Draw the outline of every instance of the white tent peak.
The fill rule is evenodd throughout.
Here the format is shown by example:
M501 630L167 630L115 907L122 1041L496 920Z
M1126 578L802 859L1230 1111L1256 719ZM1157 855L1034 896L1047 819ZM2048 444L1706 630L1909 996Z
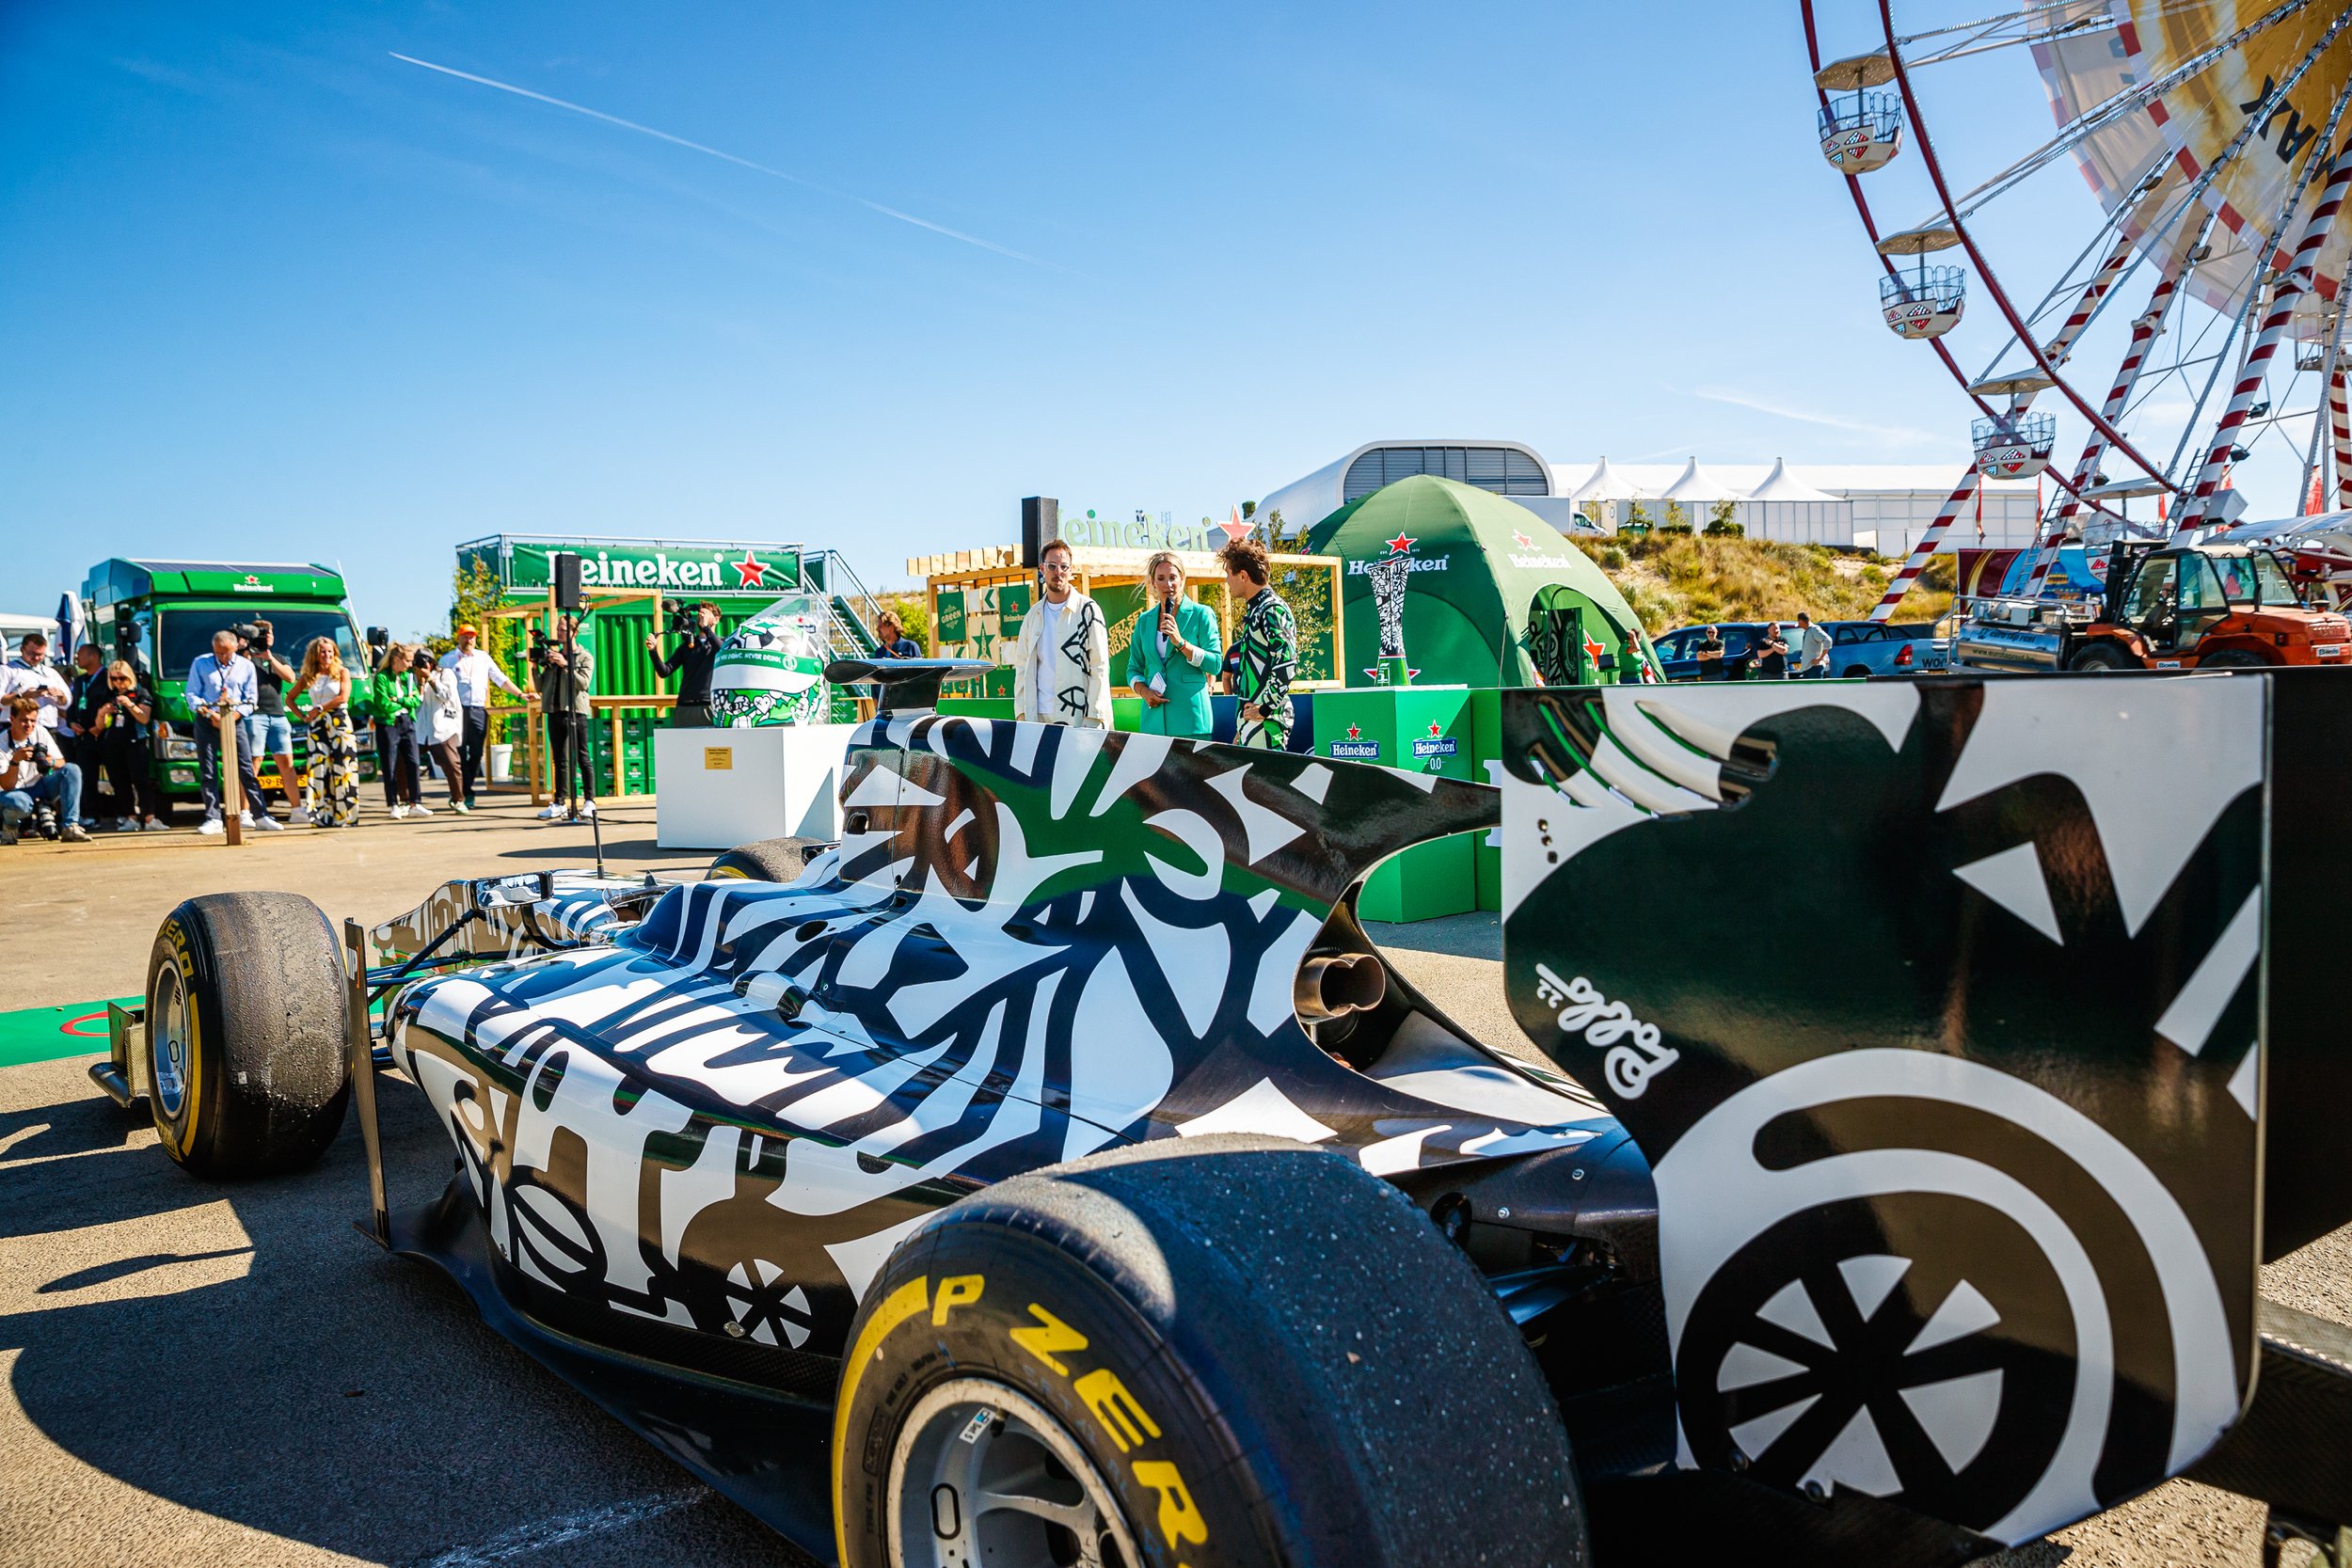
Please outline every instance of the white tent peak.
M1703 468L1693 455L1678 477L1660 494L1661 499L1677 502L1716 502L1740 499L1733 489L1723 483Z
M1745 498L1751 501L1769 502L1833 502L1838 499L1789 475L1783 459L1776 458L1771 473Z
M1627 480L1612 467L1607 457L1603 456L1588 478L1569 494L1572 502L1629 500L1651 498L1654 493Z

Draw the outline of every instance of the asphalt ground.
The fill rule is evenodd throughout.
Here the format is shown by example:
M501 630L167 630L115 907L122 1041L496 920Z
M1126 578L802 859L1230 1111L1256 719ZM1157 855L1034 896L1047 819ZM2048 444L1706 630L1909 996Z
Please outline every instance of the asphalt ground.
M95 1094L80 1057L0 1069L0 1565L381 1563L425 1568L779 1564L793 1560L778 1538L699 1485L482 1325L463 1294L431 1269L388 1258L352 1227L365 1203L364 1163L352 1127L314 1169L291 1178L209 1186L185 1178L156 1149L153 1132ZM585 830L538 826L512 802L472 816L392 824L377 803L358 829L256 837L239 850L184 833L0 851L0 1008L59 1005L136 990L155 923L178 899L202 890L263 887L308 894L334 914L378 920L412 906L443 879L585 863ZM2006 1568L2220 1568L2259 1562L2260 1508L2177 1481L2095 1521L1995 1560ZM1498 921L1472 915L1373 931L1409 979L1466 1028L1496 1041L1519 1041L1501 1000ZM423 1202L448 1180L452 1156L420 1098L392 1084L380 1098L392 1202ZM2291 1305L2352 1323L2352 1230L2330 1237L2265 1272L2265 1291ZM696 866L707 856L665 854L652 846L651 803L638 800L607 812L608 863L634 869Z

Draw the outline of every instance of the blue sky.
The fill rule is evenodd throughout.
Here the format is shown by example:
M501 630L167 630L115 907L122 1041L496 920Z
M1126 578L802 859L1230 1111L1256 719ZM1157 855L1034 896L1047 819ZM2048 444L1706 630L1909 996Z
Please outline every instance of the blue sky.
M499 531L802 540L842 548L868 582L901 580L903 557L1011 539L1019 497L1217 516L1376 436L1479 434L1526 439L1553 458L1963 462L1968 409L1938 366L1879 325L1872 258L1813 139L1803 39L1793 5L1740 3L1180 8L498 5L24 4L0 10L0 527L11 541L0 609L43 610L106 553L339 560L362 617L407 633L439 623L455 542ZM569 101L762 166L761 170L394 58L397 53ZM2012 144L2048 133L2027 69L2007 56ZM2079 182L2046 198L2080 240L2096 221Z

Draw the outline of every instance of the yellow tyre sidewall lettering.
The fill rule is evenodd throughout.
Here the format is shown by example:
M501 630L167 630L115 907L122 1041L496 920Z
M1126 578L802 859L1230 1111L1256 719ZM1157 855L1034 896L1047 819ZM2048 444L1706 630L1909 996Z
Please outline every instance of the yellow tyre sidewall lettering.
M1210 1528L1175 1456L1167 1450L1158 1417L1094 1340L1052 1306L1016 1298L991 1301L982 1320L1002 1335L1003 1353L986 1361L958 1363L964 1371L995 1375L1046 1396L1047 1406L1070 1416L1073 1432L1145 1519L1155 1525L1171 1556L1210 1543ZM845 1564L855 1561L850 1551L852 1498L849 1491L852 1410L864 1377L890 1354L889 1339L910 1323L941 1336L952 1331L955 1313L980 1303L988 1286L983 1274L915 1277L894 1288L861 1330L845 1362L834 1412L833 1471L837 1557Z

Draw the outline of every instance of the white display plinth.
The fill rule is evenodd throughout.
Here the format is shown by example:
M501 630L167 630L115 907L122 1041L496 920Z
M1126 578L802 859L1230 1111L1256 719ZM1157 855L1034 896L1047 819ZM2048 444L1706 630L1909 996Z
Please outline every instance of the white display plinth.
M839 838L838 780L846 748L858 728L854 723L722 728L665 728L655 732L657 844L663 848L727 848L755 840L792 836L835 841Z

